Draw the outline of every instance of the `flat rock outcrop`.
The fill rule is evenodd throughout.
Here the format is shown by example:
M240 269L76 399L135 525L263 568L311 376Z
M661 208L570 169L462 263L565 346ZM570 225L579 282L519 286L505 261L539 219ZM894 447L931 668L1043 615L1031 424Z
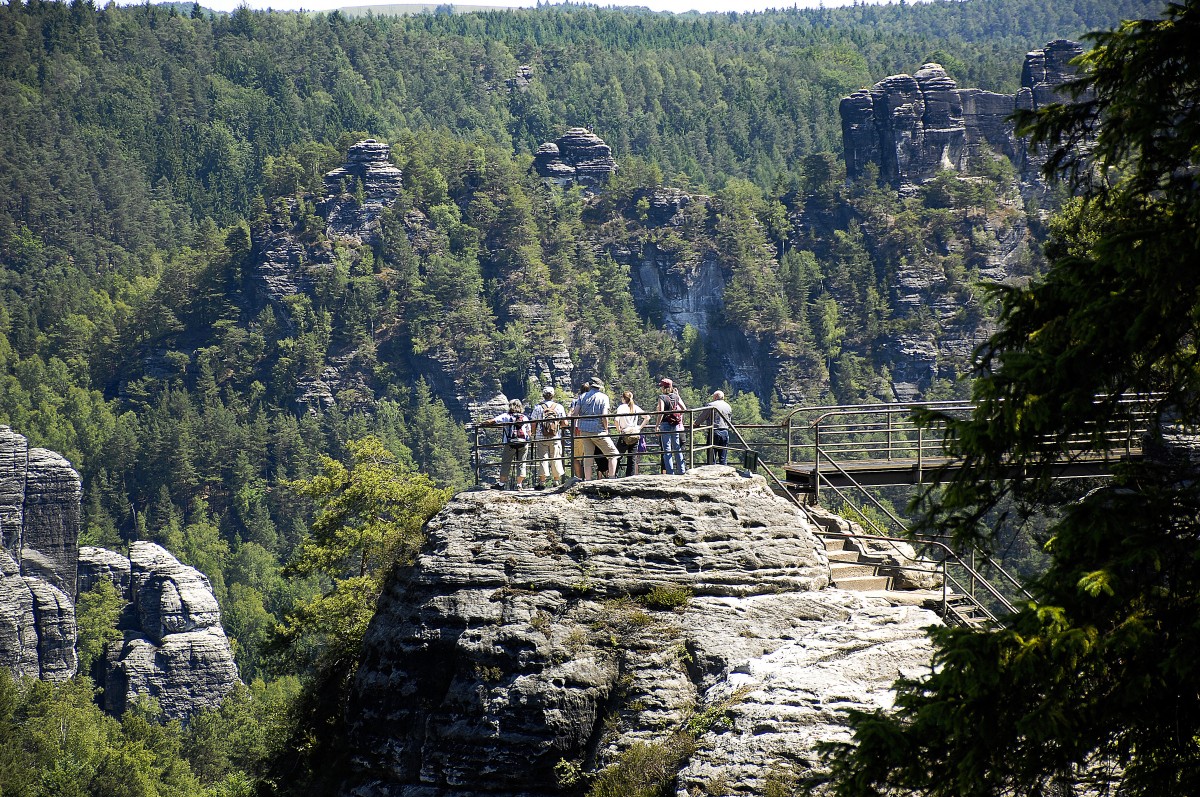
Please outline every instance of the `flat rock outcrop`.
M131 602L122 622L123 640L110 646L106 656L104 684L105 709L117 716L139 697L156 698L166 718L185 720L201 708L216 707L239 680L230 645L220 623L220 611L207 578L197 570L181 563L161 546L148 542L132 542L129 557L122 565L120 555L100 548L86 548L81 551L81 570L93 586L99 578L110 578Z
M533 168L539 176L565 187L576 184L591 188L603 185L617 171L617 165L608 144L586 128L579 127L570 129L555 141L542 144L535 154Z
M635 745L661 746L670 737L690 733L694 751L678 761L677 793L682 797L720 778L728 795L761 794L770 771L802 775L816 766L815 742L843 735L842 711L890 706L890 685L898 675L928 666L930 651L921 628L938 621L930 612L867 595L828 589L830 565L806 515L771 493L762 477L744 478L730 467L699 467L684 477L652 476L584 483L548 494L469 492L458 495L428 526L429 539L415 566L393 574L368 632L348 716L358 764L344 794L398 797L535 797L566 794L556 783L565 772L594 772L614 764Z
M5 426L0 426L0 664L15 675L57 680L69 679L76 671L74 596L76 581L76 567L81 488L78 474L60 454L43 449L29 447L27 439Z
M1013 160L1023 180L1037 183L1043 158L1028 154L1025 142L1017 140L1009 116L1018 108L1033 109L1068 99L1061 87L1075 76L1069 61L1084 50L1078 42L1057 40L1027 54L1022 73L1022 87L1015 96L959 87L938 63L925 64L913 75L894 75L843 99L840 106L847 177L853 180L863 176L869 163L878 166L880 180L899 188L924 182L944 170L965 172L972 157L980 155L984 146Z

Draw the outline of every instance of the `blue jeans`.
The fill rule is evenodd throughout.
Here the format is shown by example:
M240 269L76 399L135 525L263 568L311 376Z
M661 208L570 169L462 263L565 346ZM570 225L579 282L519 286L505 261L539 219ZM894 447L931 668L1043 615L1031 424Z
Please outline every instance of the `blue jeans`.
M662 471L667 474L682 475L686 473L682 449L681 433L668 425L660 425L660 444L662 448Z
M708 464L715 464L726 465L728 448L729 433L728 429L714 429L709 432L709 444L711 447L708 453Z

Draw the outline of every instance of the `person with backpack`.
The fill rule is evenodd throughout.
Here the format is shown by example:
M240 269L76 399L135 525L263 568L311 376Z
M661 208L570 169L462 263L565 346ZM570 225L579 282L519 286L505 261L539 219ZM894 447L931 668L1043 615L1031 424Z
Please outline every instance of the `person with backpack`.
M555 389L547 386L542 392L543 400L533 408L530 415L534 436L534 458L538 468L536 477L535 489L541 490L548 486L555 486L563 482L564 473L561 430L567 422L565 410L562 405L554 401Z
M526 453L531 434L529 419L524 413L524 405L520 400L514 399L509 402L508 411L488 420L480 422L479 426L499 426L502 430L502 455L498 480L492 488L502 490L507 488L512 471L516 470L516 490L524 489L523 483L527 474L526 465Z
M659 437L662 450L662 473L667 474L682 475L687 472L682 450L682 433L684 429L683 417L687 406L669 378L665 378L660 381L661 393L659 397L656 412L659 418Z

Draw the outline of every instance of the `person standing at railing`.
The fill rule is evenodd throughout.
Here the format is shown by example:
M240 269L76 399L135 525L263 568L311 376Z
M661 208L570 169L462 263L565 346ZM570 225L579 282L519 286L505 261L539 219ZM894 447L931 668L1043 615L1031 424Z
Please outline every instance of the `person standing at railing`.
M607 432L609 422L608 417L611 407L609 398L603 391L603 382L594 376L590 381L590 388L577 402L579 436L583 443L584 470L592 470L590 459L594 456L601 456L607 458L607 476L611 478L615 476L618 454L617 448Z
M702 408L705 412L702 419L703 423L710 427L708 433L708 464L714 464L727 465L727 454L728 448L730 420L732 416L732 408L724 399L724 393L720 389L712 392L711 401Z
M585 380L576 387L576 394L571 403L568 414L571 420L572 440L572 471L574 479L582 479L584 475L583 461L584 457L584 444L579 428L579 407L583 397L590 388L589 380Z
M615 422L617 433L616 447L625 463L625 476L636 475L638 469L638 453L645 450L643 439L641 435L643 427L649 422L649 415L635 403L632 391L624 391L621 404L616 409ZM616 469L620 471L620 461Z
M538 471L536 475L535 489L541 490L548 486L560 484L564 476L561 430L567 421L565 409L554 400L555 389L547 386L543 391L543 400L532 409L531 418L534 434L534 456Z
M488 420L481 421L478 426L501 426L503 440L501 465L497 483L493 485L494 489L504 490L508 485L510 477L515 466L516 474L516 489L521 491L526 474L526 457L531 431L521 400L514 399L509 402L509 411Z
M659 397L656 410L659 420L658 428L662 453L662 469L665 474L684 475L686 470L682 449L682 433L684 429L683 414L687 407L670 378L665 378L660 381L661 393Z

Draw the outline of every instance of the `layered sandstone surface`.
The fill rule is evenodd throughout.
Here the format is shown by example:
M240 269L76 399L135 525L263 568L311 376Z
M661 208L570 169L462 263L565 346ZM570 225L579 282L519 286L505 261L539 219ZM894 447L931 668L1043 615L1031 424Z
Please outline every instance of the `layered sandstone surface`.
M404 797L536 797L563 794L557 783L565 772L598 772L638 744L654 747L682 732L694 735L694 750L679 761L678 795L721 781L727 795L761 794L771 773L800 776L817 766L816 742L845 737L844 710L889 706L893 679L928 666L930 650L921 628L938 621L932 613L878 596L829 589L829 563L814 528L800 510L771 493L764 480L715 465L696 469L686 477L650 476L586 483L548 494L469 492L458 495L428 526L429 540L415 566L393 574L368 633L348 717L358 765L345 794Z

